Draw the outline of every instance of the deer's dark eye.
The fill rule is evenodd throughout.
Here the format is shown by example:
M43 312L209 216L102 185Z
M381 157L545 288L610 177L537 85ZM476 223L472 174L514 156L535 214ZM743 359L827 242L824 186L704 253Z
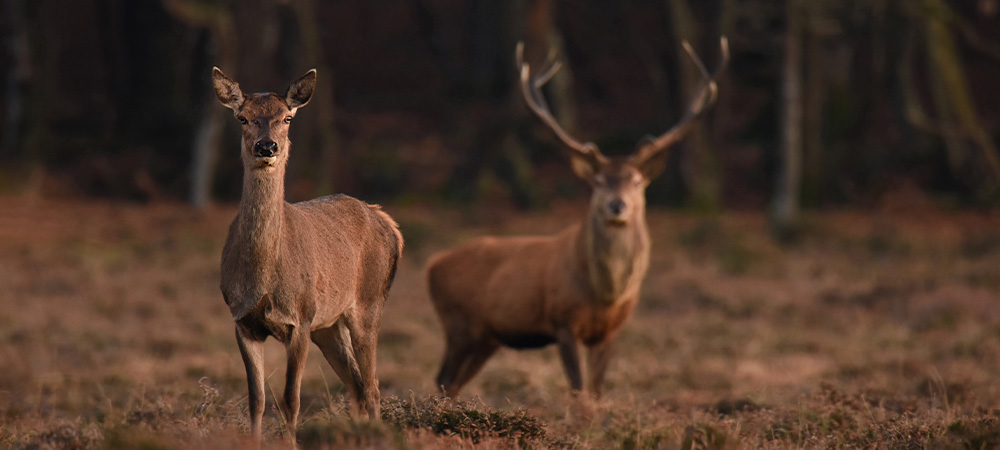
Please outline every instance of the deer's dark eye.
M244 125L248 124L248 120L244 117L242 116L238 116L237 118L240 122L240 123Z
M286 116L284 120L284 123L289 124L292 120L292 116Z

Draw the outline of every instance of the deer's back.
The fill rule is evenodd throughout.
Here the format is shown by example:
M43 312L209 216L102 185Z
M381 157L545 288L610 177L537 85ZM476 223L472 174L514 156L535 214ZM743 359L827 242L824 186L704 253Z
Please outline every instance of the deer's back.
M317 287L346 292L359 292L364 297L387 293L402 250L403 240L395 222L377 206L371 205L346 195L333 195L289 205L287 217L289 228L287 247L283 257L289 260L301 259L306 265L299 270L315 273L324 279Z
M286 220L299 241L311 247L340 252L347 259L369 256L395 257L401 249L402 240L393 221L376 206L370 205L347 195L338 194L287 205Z
M283 323L311 323L313 328L329 326L348 308L356 302L369 303L384 301L393 278L402 247L402 238L394 222L378 208L344 195L336 195L294 204L286 204L280 235L263 237L264 241L273 239L278 241L275 258L262 258L247 249L252 247L246 237L237 232L242 217L237 216L223 252L223 292L235 318L239 319L248 313L267 314L265 321Z
M552 333L554 324L563 313L567 301L575 296L571 262L568 257L572 249L570 244L576 228L571 228L553 236L521 237L485 237L432 256L428 266L427 276L433 302L442 320L467 321L480 326L494 334L507 335Z
M633 296L612 304L596 301L578 246L580 226L573 226L556 235L543 237L488 237L433 255L428 265L427 276L434 306L446 330L460 330L467 335L489 336L513 348L533 348L553 342L558 328L567 327L587 345L596 343L615 333L626 321L636 303L637 297Z

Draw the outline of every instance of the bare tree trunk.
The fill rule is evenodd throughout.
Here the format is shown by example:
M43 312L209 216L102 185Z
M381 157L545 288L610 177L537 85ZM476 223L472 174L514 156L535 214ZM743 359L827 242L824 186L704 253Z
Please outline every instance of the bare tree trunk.
M218 159L218 149L221 144L224 111L218 108L214 101L209 101L205 106L199 126L195 134L192 165L191 186L189 201L192 206L199 209L207 206L211 201L211 193L216 164Z
M680 144L685 151L680 159L683 166L682 174L690 196L689 202L697 208L709 211L719 210L721 201L721 166L712 146L703 121L695 124L686 142ZM676 42L688 41L697 48L701 40L697 22L686 0L668 0L668 8ZM685 104L688 100L686 96L695 91L702 78L696 67L686 62L679 64L678 74L681 90L678 104ZM682 55L679 60L685 59Z
M895 55L887 59L890 99L895 123L901 134L901 143L903 148L911 149L923 155L927 147L922 139L919 140L917 127L910 118L911 113L923 114L916 96L912 71L914 50L916 38L914 28L918 25L904 15L901 5L896 3L890 5L888 17L889 25L886 32L891 35L887 48L887 55Z
M549 103L554 106L554 113L556 118L566 131L572 135L577 131L576 121L577 111L572 89L573 83L572 71L566 56L564 41L555 23L555 2L551 0L534 0L528 16L528 39L537 42L537 48L543 55L553 51L562 58L564 63L558 77L554 77L547 85ZM515 82L515 97L519 103L524 102L520 92ZM531 67L541 67L540 61Z
M189 195L189 203L196 208L203 208L211 202L211 192L224 122L224 110L215 104L215 94L209 91L205 93L206 102L201 113L201 119L193 144L193 154L191 170L191 187ZM175 19L192 27L208 29L210 39L211 52L220 67L232 76L236 76L235 69L236 42L231 14L226 6L206 4L189 0L164 0L164 6Z
M525 0L514 3L514 8L509 16L514 23L510 24L510 35L525 42L526 61L534 67L542 67L549 52L555 52L564 62L559 74L549 83L547 97L557 119L571 133L575 130L576 110L572 92L572 75L561 35L555 24L555 3L551 0ZM527 150L533 143L524 142L524 138L530 135L529 129L533 129L534 118L528 115L517 79L513 81L508 92L509 109L514 120L502 138L501 152L509 171L508 176L514 195L514 200L520 207L535 207L543 202L539 189L532 160ZM514 38L506 45L508 61L513 61ZM511 73L518 77L517 67Z
M814 202L818 201L826 181L824 176L823 111L826 98L827 83L826 74L826 55L823 49L824 32L819 29L824 18L823 2L812 0L807 7L807 25L804 31L804 37L806 44L804 57L807 62L805 65L803 107L803 168L802 191L806 202Z
M0 145L0 151L7 155L20 154L16 150L19 144L24 110L24 85L30 77L31 69L29 55L28 35L25 26L26 21L24 5L24 0L5 0L3 9L10 31L6 42L11 60L7 75L5 89L6 109L4 114L3 135Z
M780 160L771 212L772 231L780 237L786 237L796 227L799 212L802 162L802 66L802 38L801 9L797 0L786 0L786 11L785 56L782 74L782 104Z
M941 129L948 151L950 167L958 179L971 178L973 187L979 195L993 195L1000 187L1000 153L992 139L982 125L976 110L952 33L943 17L949 13L946 5L939 0L924 0L926 27L925 34L933 97L940 121L945 125Z
M297 0L293 3L301 34L301 39L306 63L317 69L321 75L317 80L316 94L313 102L316 106L316 136L318 140L320 170L316 177L318 194L328 194L334 192L338 168L338 137L336 129L334 99L334 73L327 62L323 49L323 45L317 22L318 17L314 0Z

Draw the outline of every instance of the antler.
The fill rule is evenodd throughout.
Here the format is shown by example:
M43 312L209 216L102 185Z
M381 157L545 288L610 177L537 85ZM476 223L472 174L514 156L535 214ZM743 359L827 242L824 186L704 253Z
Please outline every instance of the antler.
M728 63L729 57L729 49L727 37L723 36L720 40L721 49L720 54L720 62L714 73L710 75L700 59L687 41L683 41L683 46L705 79L695 99L688 108L679 122L659 137L652 138L638 150L636 157L637 161L646 161L668 148L683 138L691 129L696 119L715 103L718 90L716 82L717 77L723 72Z
M600 156L600 153L596 145L590 142L580 143L563 130L550 111L540 90L556 73L562 66L561 62L555 60L555 49L551 50L548 57L547 67L541 71L541 75L533 78L530 75L530 65L523 60L523 42L519 42L516 49L516 55L517 65L520 71L520 85L522 93L529 107L560 139L571 151L584 155Z

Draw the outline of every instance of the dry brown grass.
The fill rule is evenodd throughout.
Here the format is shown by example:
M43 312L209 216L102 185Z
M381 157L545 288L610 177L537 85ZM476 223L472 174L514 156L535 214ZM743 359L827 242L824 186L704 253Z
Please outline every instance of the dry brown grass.
M882 213L829 212L810 216L804 234L793 244L779 245L768 238L762 216L734 213L715 218L655 211L649 217L654 236L654 259L637 314L621 334L603 400L572 399L553 348L529 352L500 351L455 403L434 397L433 381L442 351L442 337L423 284L421 267L429 253L484 233L516 234L554 232L582 213L579 205L559 205L546 213L466 212L421 207L387 208L400 222L409 245L381 327L379 365L386 415L384 425L347 419L342 385L314 348L303 385L304 422L297 438L305 448L790 448L1000 448L1000 297L1000 216L935 210ZM218 290L219 255L233 207L194 213L179 205L141 206L80 202L34 201L7 197L0 200L0 448L240 448L246 445L245 379L229 316ZM280 393L284 361L280 345L267 347L268 383ZM269 390L265 432L269 446L283 446L283 430Z

